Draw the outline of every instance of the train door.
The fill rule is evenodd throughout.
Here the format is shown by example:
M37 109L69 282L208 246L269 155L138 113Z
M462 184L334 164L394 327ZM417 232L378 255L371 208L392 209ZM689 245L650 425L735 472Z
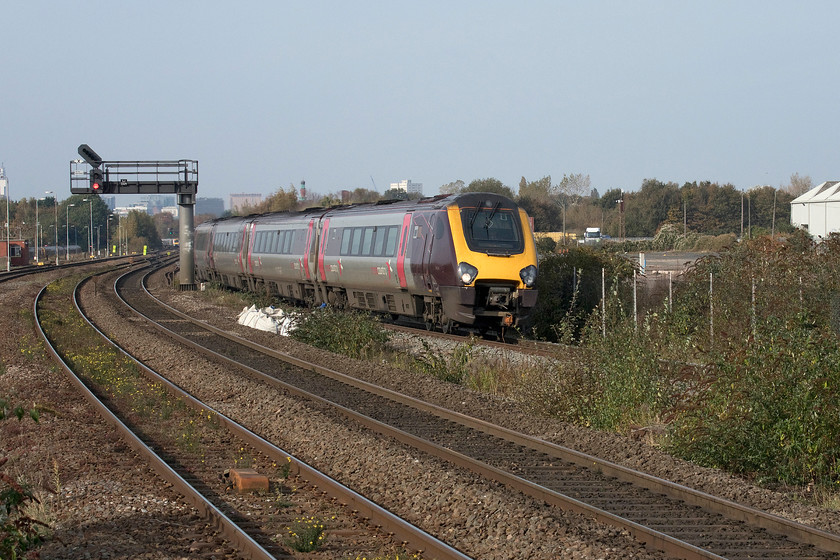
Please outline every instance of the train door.
M254 266L255 264L253 256L254 250L254 244L256 237L256 222L251 224L249 240L246 253L247 263L247 270L249 274L254 275Z
M326 251L330 236L329 231L329 225L330 219L328 218L323 221L323 227L321 231L318 256L318 260L319 280L322 282L328 282L328 278L327 273L330 268L329 264L326 261Z
M243 226L240 246L237 248L239 249L236 255L236 261L239 267L240 274L245 274L246 268L247 251L249 240L248 224L246 222Z
M214 251L216 232L216 225L213 225L211 229L208 233L207 261L207 266L208 264L210 270L216 270L215 260L214 255Z
M402 288L407 288L407 280L405 272L405 258L409 242L411 221L412 221L412 213L408 213L404 216L402 225L399 246L397 256L397 274L399 282L399 286Z
M436 290L437 286L433 277L431 264L433 247L436 237L436 228L440 226L439 222L439 218L437 214L424 214L421 226L418 234L423 237L423 247L421 271L424 285L428 291L432 292Z
M312 277L309 264L311 259L310 256L314 243L314 224L315 220L311 219L308 224L306 231L306 238L305 245L303 249L303 253L301 265L301 280L311 281Z

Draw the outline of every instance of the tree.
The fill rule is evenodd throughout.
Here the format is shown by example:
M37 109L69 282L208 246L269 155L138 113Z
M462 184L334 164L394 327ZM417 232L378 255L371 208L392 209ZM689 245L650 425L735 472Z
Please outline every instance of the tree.
M536 181L527 182L523 176L519 185L519 198L528 198L536 200L548 200L555 194L551 182L551 176L549 175Z
M292 184L287 190L279 189L274 193L260 203L253 207L247 208L248 212L243 212L243 214L252 213L282 212L296 209L298 204L297 195L297 191Z
M798 172L791 175L789 185L780 187L795 198L806 192L812 188L812 181L809 175L800 176Z
M383 200L408 200L409 196L407 191L400 189L392 188L385 191L383 195Z
M464 189L460 192L485 192L498 194L514 200L515 195L510 187L505 186L502 182L494 178L488 178L486 179L478 179L474 180Z
M563 226L563 212L560 200L554 195L550 175L533 182L527 182L523 176L520 182L518 203L534 220L535 231L561 231Z
M583 197L591 193L591 181L589 175L577 174L573 174L567 175L565 174L557 187L560 193L562 193L572 197Z
M355 204L368 203L372 203L378 201L381 197L377 191L364 188L355 188L350 195L350 202Z
M626 193L623 198L625 202L625 234L630 237L653 236L661 224L667 221L670 208L682 208L682 199L676 183L664 183L655 179L646 179L638 193Z
M179 222L177 218L168 212L161 212L152 216L153 221L155 224L158 235L161 239L166 238L174 238L179 237Z
M441 186L439 190L440 194L454 194L462 192L465 188L465 184L463 180L458 179L458 180L449 183Z
M145 245L148 249L158 249L162 247L162 243L157 231L155 224L151 216L144 212L136 211L131 211L121 222L128 241L128 249L130 252L141 253Z

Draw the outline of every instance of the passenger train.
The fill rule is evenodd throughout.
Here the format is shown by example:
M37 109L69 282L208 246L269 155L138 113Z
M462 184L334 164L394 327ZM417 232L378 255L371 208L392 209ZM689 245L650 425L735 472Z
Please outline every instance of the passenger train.
M413 201L394 201L219 219L202 223L195 228L194 247L196 279L315 305L327 304L422 320L428 329L439 328L447 333L460 324L483 331L517 326L536 304L537 254L527 213L506 197L488 193L465 193L456 195L441 195Z

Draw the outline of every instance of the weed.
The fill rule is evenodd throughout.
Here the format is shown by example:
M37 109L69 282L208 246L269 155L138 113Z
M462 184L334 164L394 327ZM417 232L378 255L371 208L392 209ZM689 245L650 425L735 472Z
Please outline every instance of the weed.
M0 471L0 558L15 558L22 557L23 553L40 543L46 536L48 527L46 523L38 520L32 510L32 506L40 503L30 487L21 481L16 479ZM7 411L11 410L20 422L28 412L21 406L13 407L4 399L0 399L0 421L9 418ZM27 415L37 422L39 415L37 409L32 408ZM8 461L4 456L0 461L0 468Z
M325 528L323 521L314 517L307 518L299 518L295 520L291 527L287 527L288 533L286 540L286 544L297 552L311 552L317 550L322 543L325 537L324 533Z

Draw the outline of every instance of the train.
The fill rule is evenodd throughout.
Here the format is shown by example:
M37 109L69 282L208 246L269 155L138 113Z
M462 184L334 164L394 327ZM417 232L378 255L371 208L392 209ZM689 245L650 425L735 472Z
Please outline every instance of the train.
M510 199L493 193L460 193L403 201L386 200L374 203L214 219L197 225L194 234L195 280L269 295L310 305L365 310L398 318L405 317L424 322L426 328L449 332L458 327L499 331L522 324L536 303L538 263L533 233L527 213Z

